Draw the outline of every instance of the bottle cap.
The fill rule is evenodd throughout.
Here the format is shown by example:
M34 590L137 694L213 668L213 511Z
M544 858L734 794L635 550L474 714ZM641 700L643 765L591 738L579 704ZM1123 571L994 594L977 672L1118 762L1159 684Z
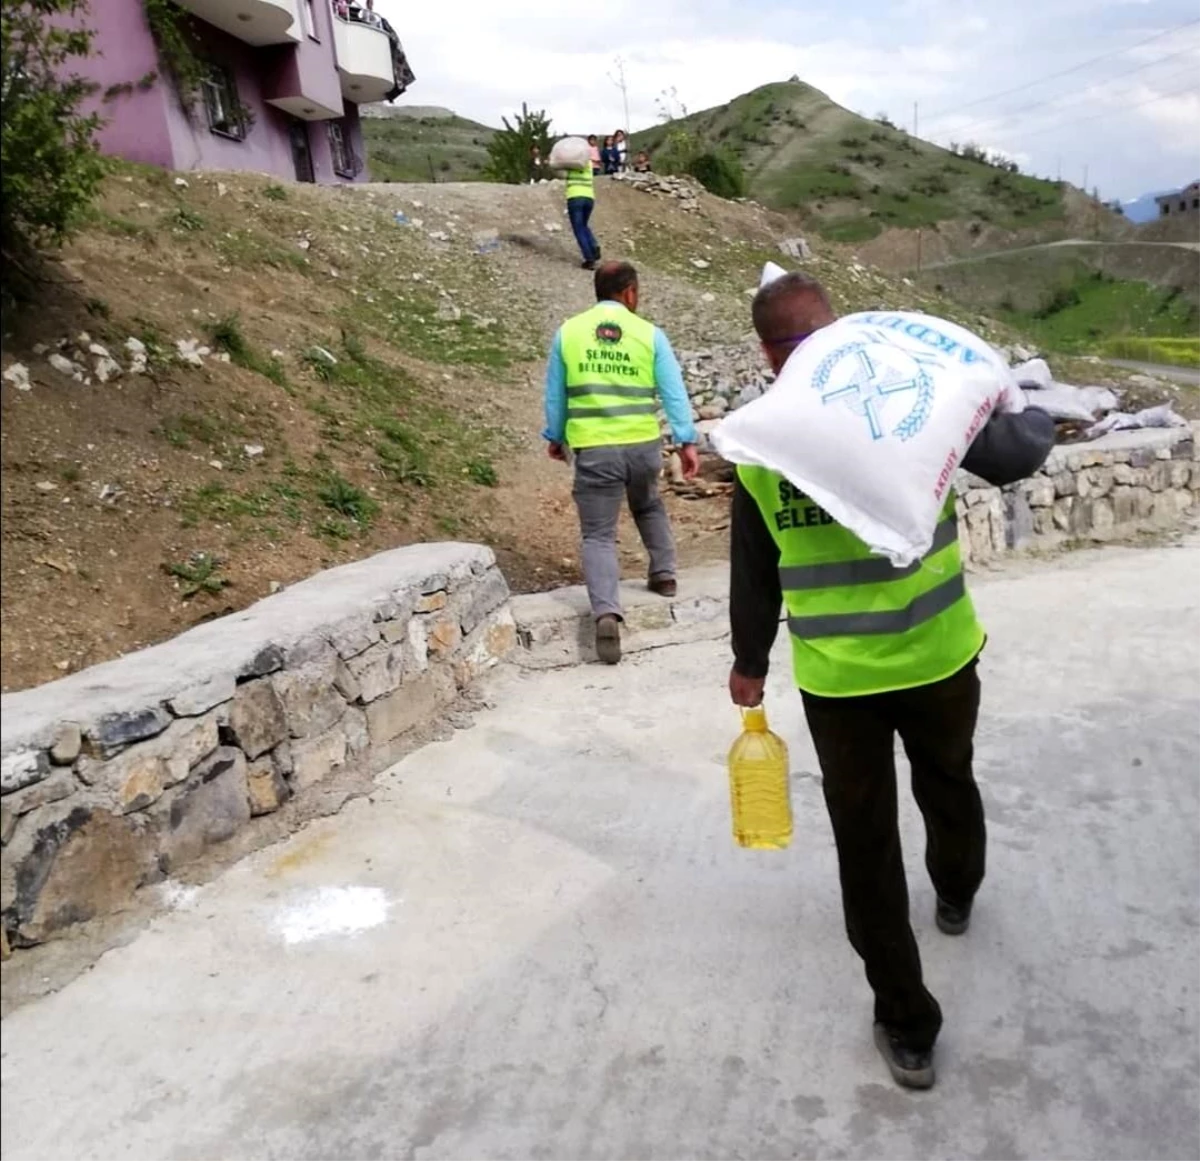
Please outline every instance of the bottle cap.
M750 732L766 732L767 725L765 709L761 704L754 707L744 708L742 712L744 728Z

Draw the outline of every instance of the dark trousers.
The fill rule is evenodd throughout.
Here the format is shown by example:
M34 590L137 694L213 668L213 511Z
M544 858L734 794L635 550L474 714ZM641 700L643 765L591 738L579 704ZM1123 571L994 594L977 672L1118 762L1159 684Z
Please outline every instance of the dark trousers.
M597 261L601 255L600 247L588 223L594 207L594 199L580 197L567 199L568 217L575 237L585 262Z
M875 1016L917 1051L932 1047L943 1022L940 1007L923 983L920 955L910 923L898 821L894 739L898 733L910 763L913 792L926 828L925 864L938 896L959 907L971 902L984 877L986 834L981 798L972 772L973 740L981 691L975 661L952 677L932 685L867 697L829 698L803 693L806 716L822 773L824 795L835 835L847 933L875 994Z

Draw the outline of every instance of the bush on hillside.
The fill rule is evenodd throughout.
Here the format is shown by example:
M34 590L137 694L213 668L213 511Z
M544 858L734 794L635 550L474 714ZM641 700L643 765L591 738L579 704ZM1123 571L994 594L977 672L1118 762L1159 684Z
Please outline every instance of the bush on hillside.
M745 177L741 164L734 158L724 153L706 152L695 157L688 168L689 174L701 183L708 192L720 197L730 199L745 196Z
M1079 290L1075 285L1061 285L1054 288L1039 307L1033 313L1033 317L1038 320L1045 320L1071 307L1078 305L1083 301Z
M60 244L92 201L104 171L94 138L101 121L95 114L85 115L80 108L96 86L70 72L70 61L88 56L92 42L91 31L62 24L86 10L86 0L4 0L0 13L0 199L0 244L4 256L3 297L7 302L27 289L28 261L36 248Z
M511 124L506 116L502 118L503 128L497 131L488 144L489 160L484 172L492 180L519 185L529 180L532 174L531 163L532 146L537 145L543 159L548 159L551 147L550 128L551 123L543 110L531 112L523 102L520 114L515 118L515 124Z

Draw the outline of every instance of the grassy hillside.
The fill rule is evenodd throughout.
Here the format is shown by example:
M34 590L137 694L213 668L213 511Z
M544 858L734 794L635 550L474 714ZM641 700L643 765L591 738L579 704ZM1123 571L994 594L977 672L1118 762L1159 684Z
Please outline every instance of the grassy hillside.
M743 163L751 195L774 208L798 210L827 239L862 243L889 227L919 227L957 219L1017 231L1042 226L1066 228L1069 213L1063 185L1004 171L984 162L964 159L886 123L867 120L841 107L818 90L800 82L769 84L722 105L633 135L635 147L654 151L665 143L670 132L685 130L710 146L726 149Z
M1134 243L1076 244L1067 243L967 259L925 270L918 283L1002 319L1035 336L1048 349L1072 352L1097 349L1099 342L1113 337L1186 337L1200 330L1200 252L1185 247Z
M1037 336L1049 349L1077 352L1094 349L1100 340L1113 336L1135 336L1181 338L1196 335L1200 322L1195 305L1179 289L1165 290L1139 282L1112 280L1095 273L1055 289L1047 302L1030 314L1002 310L999 314Z
M369 172L372 180L390 182L438 182L480 180L487 161L487 146L494 132L491 128L461 117L430 116L426 117L389 116L385 117L363 117L363 132Z
M471 183L340 188L282 184L254 174L171 173L117 164L89 221L47 276L43 300L22 315L5 316L0 398L1 673L6 689L42 681L171 635L321 569L398 545L427 540L474 539L494 546L513 587L529 590L578 581L578 532L567 470L549 460L539 437L545 350L561 320L595 300L563 216L561 188ZM680 213L677 203L610 182L600 198L593 224L608 253L632 256L642 272L644 314L665 327L680 353L744 340L749 326L747 294L793 224L760 208L702 196L696 213ZM905 305L951 315L978 329L979 316L827 251L809 262L842 310ZM684 564L719 558L727 549L725 501L670 498ZM122 374L99 377L95 344L116 358ZM632 574L644 567L625 524L625 562ZM179 351L209 347L196 366ZM145 369L136 370L129 340L140 345Z

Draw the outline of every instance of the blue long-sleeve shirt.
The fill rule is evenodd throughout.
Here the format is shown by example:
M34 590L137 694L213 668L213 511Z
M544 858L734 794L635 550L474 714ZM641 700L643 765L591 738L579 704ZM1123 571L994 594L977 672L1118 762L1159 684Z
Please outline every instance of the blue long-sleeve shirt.
M654 327L654 373L657 392L676 444L696 443L697 435L692 419L691 405L679 364L668 339L660 328ZM546 426L542 436L551 443L564 444L567 415L566 364L562 356L561 329L554 337L546 369L544 406ZM605 304L627 310L623 304L609 302Z

